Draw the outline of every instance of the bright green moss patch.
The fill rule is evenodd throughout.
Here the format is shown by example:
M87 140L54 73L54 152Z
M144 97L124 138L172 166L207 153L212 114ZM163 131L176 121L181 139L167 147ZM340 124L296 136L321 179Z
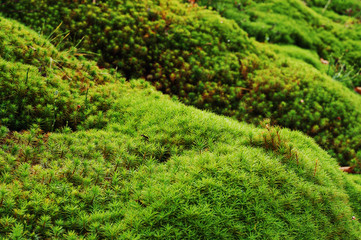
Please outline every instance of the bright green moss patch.
M349 196L350 196L350 203L356 211L355 213L358 218L360 217L361 203L360 192L361 194L361 180L360 175L349 174L347 177L348 180L346 185L345 186Z
M34 129L21 134L15 133L2 140L1 166L5 171L1 174L2 203L0 224L5 226L0 232L6 237L16 233L24 237L50 237L69 238L84 237L92 239L121 237L130 239L139 238L213 238L260 238L265 237L321 239L349 238L358 239L359 221L352 220L353 212L348 203L348 196L344 188L344 175L339 171L336 163L311 140L299 134L283 130L279 133L282 141L292 143L299 156L299 162L282 160L278 153L263 147L252 147L248 135L261 136L263 130L174 103L151 90L139 91L137 86L134 90L127 90L117 97L113 108L117 110L110 125L102 130L81 131L74 133L52 134L45 136Z

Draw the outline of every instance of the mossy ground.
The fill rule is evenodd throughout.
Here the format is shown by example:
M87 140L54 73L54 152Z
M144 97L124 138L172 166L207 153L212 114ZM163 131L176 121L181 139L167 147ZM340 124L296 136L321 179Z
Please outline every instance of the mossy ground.
M360 179L356 176L348 176L339 170L337 161L317 145L315 141L299 132L273 127L268 123L254 126L187 106L156 91L145 79L126 81L116 72L98 68L95 63L85 60L75 47L62 52L42 36L14 21L0 17L1 86L0 168L0 238L5 239L157 239L264 239L359 239L361 228L359 221L360 213ZM326 139L343 125L356 146L358 125L349 127L358 120L359 112L353 109L361 99L351 97L348 89L340 84L329 84L329 79L305 63L291 63L274 55L274 51L260 50L274 60L277 68L269 68L267 64L255 67L258 73L249 77L253 86L246 100L251 102L252 98L262 100L253 106L256 112L270 95L269 106L263 106L293 124L304 124L305 119L297 117L297 113L323 108L327 117L314 120L325 123L320 126ZM282 99L271 89L280 89L295 104L281 105L285 110L276 112ZM258 60L254 54L244 59L250 68ZM341 124L334 121L328 122L329 116L337 118L342 114ZM292 75L299 66L308 70Z
M324 148L343 165L358 166L361 158L359 136L361 125L360 96L348 89L358 84L359 79L358 68L360 43L359 38L359 17L355 14L341 14L336 11L338 2L333 2L324 12L319 6L324 3L298 0L261 2L257 1L198 1L198 4L213 6L213 11L197 5L176 0L168 1L129 1L111 0L98 2L88 1L79 2L59 1L55 4L50 1L35 2L26 0L20 3L8 1L0 6L0 10L5 15L19 20L39 31L49 34L61 23L58 33L49 38L60 48L81 42L81 56L86 52L88 57L98 60L98 66L115 68L127 79L138 77L150 82L160 91L178 97L183 103L205 109L243 121L258 124L266 118L270 118L273 124L301 131L311 136ZM320 61L321 57L329 60L330 64L326 67ZM358 4L351 5L351 0L347 5L356 11ZM255 41L247 36L255 37L260 43ZM44 12L51 17L44 19Z
M27 237L51 237L76 238L83 237L87 239L123 237L127 239L142 238L182 239L207 238L219 239L230 238L257 238L358 239L359 223L351 218L354 214L345 187L347 180L334 161L311 140L298 133L282 130L280 134L282 141L293 143L293 150L298 152L298 160L284 158L279 153L253 146L248 135L261 136L264 129L258 129L238 122L190 108L169 100L151 90L139 90L141 84L131 90L130 86L118 84L119 95L114 104L115 116L109 116L113 122L101 130L94 130L56 133L45 136L33 131L7 136L2 147L2 196L3 202L1 224L7 227L2 230L3 236L20 235Z

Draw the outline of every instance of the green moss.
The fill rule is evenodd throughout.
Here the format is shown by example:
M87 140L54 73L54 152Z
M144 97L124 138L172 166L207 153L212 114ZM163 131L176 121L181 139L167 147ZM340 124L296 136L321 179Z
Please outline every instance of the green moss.
M133 2L114 0L93 3L89 0L81 3L72 1L59 1L55 4L49 1L35 2L31 1L7 2L0 6L4 15L18 19L38 30L49 34L62 22L58 32L71 33L63 42L64 35L48 35L59 48L65 47L82 39L81 49L97 60L100 67L115 67L127 78L140 77L150 82L159 90L168 94L175 95L184 103L257 124L265 118L271 118L273 122L286 127L303 131L311 136L334 157L342 164L351 164L361 147L357 140L360 123L359 96L346 90L338 81L350 88L360 83L361 79L357 69L349 66L359 63L360 47L358 26L350 23L357 17L339 16L338 20L329 21L328 15L323 16L316 8L309 8L301 1L245 1L199 2L204 4L213 5L224 16L233 20L225 19L215 12L189 3L184 4L177 0L169 1L137 1ZM301 48L259 44L247 37L247 33L262 42L296 45ZM302 64L302 60L329 75L332 79L316 72L310 66ZM330 60L330 67L320 66L320 57ZM63 126L68 119L54 122ZM333 111L329 106L337 106L338 112ZM52 124L50 119L55 117L48 117L48 129ZM96 114L90 119L104 118ZM8 52L9 58L13 57L12 52ZM51 18L44 18L45 12ZM328 109L321 113L319 109ZM26 9L34 9L31 13ZM304 105L299 101L307 101Z
M127 238L208 238L216 236L222 238L274 237L287 238L327 239L342 238L357 239L360 224L352 218L355 214L348 203L348 196L344 187L347 181L335 162L308 137L283 129L278 133L282 142L292 146L293 151L297 151L298 159L284 159L279 152L261 145L257 146L249 140L249 135L261 136L266 129L260 129L173 102L151 89L145 88L138 82L124 85L110 84L102 90L116 89L118 94L114 96L112 107L108 114L111 121L103 130L78 131L73 133L55 133L46 136L34 128L20 134L15 132L7 137L1 146L3 159L0 163L5 171L2 175L3 203L1 223L10 227L1 229L3 236L9 236L21 225L23 229L22 236L26 238L36 236L42 238L59 236L64 238L71 234L79 237L92 235L96 238L110 238L121 235ZM19 152L12 152L15 146L19 147Z
M360 17L361 4L359 1L351 0L339 0L329 1L329 3L328 4L328 0L307 0L306 3L310 6L322 9L323 12L334 12L340 15L343 15L352 16L359 19L361 16Z
M360 2L355 0L345 1L302 1L298 0L286 1L275 0L271 1L233 1L229 0L217 1L202 0L199 4L210 6L217 6L217 4L223 3L223 10L216 8L223 16L229 19L234 19L240 27L246 31L250 36L254 37L261 42L266 42L277 44L295 45L302 48L311 50L318 54L320 58L329 59L342 58L342 61L350 67L355 66L355 68L360 69L360 56L359 52L360 40L360 31L357 31L358 25L359 10L361 6ZM356 78L354 84L359 83L360 78Z
M1 18L0 27L0 40L2 48L0 50L0 76L2 80L0 86L0 123L15 131L29 128L33 124L38 124L44 130L49 131L67 125L75 129L80 122L91 115L97 114L99 110L106 110L105 103L100 104L100 101L106 102L106 100L95 96L97 87L112 81L109 73L101 70L92 62L81 63L73 56L78 54L76 49L68 50L71 54L60 52L47 41L20 25L8 20ZM96 106L90 108L91 103Z
M143 80L125 82L114 73L99 69L90 62L73 58L78 52L60 52L37 34L12 21L0 17L0 32L5 32L8 52L6 59L1 58L3 79L2 89L12 101L26 101L28 111L43 121L49 118L55 134L17 117L6 123L2 122L0 129L0 237L14 239L113 239L117 238L132 239L152 238L171 239L217 238L222 239L237 238L359 239L360 229L359 219L352 220L352 216L359 216L355 184L338 169L337 162L318 146L312 139L286 129L273 129L269 125L259 128L208 112L185 106L154 90ZM254 87L251 91L264 91L284 85L285 90L297 86L297 76L290 79L290 72L278 68L266 75L266 70L257 70L257 59L254 55L244 60L242 66L253 72L260 71L258 75L248 77L256 84L262 84L261 72L267 80L273 74L292 80L275 82L267 81L264 86ZM80 104L81 118L76 122L65 114L68 104ZM62 112L36 112L39 102ZM44 53L29 55L26 46L31 46ZM300 96L291 91L284 91L298 102ZM320 127L327 127L330 120L320 121ZM333 97L330 85L324 96ZM11 108L4 104L3 112L10 114ZM259 99L263 101L270 95L258 94ZM315 109L327 108L319 101ZM338 98L349 93L344 87ZM74 105L75 109L69 112L70 116L80 110ZM13 75L7 75L9 69L17 69ZM309 72L305 78L319 75ZM20 89L25 95L16 94ZM21 108L17 113L26 114ZM59 58L64 65L58 66ZM81 90L82 84L89 87ZM21 50L24 54L14 54ZM25 131L15 131L18 127ZM16 121L24 123L17 126Z
M274 44L269 46L276 53L280 55L284 55L285 57L292 58L296 60L299 60L305 63L307 63L319 70L321 71L325 71L328 67L322 64L320 60L318 55L315 52L305 49L292 45L278 45Z

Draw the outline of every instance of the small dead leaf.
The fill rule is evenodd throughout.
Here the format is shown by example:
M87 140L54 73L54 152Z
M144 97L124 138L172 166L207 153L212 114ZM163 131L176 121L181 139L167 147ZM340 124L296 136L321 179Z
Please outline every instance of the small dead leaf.
M361 94L361 87L355 87L354 89L357 93Z
M321 63L326 65L330 64L328 63L330 62L322 58L320 58Z

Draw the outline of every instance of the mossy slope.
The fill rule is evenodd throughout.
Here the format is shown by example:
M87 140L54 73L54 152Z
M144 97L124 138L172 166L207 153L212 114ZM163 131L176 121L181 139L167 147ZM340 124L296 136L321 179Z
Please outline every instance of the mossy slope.
M63 22L60 28L66 32L70 31L69 40L76 42L84 37L82 45L83 50L95 52L99 66L116 67L127 78L140 77L153 83L157 89L169 94L176 95L184 103L257 124L265 118L270 118L274 124L302 131L315 138L315 140L343 165L348 164L357 165L361 158L357 153L360 149L360 97L350 91L336 81L315 71L309 64L325 72L314 52L307 52L302 49L295 53L294 48L281 47L277 48L250 40L245 32L234 22L221 17L216 12L204 9L191 4L182 4L179 0L165 1L122 1L118 0L98 1L58 1L54 3L50 1L33 2L28 0L20 2L9 1L0 5L0 10L6 15L20 20L40 31L50 32ZM237 13L234 18L241 27L251 32L253 25L262 25L264 21L275 21L284 20L276 28L284 29L285 34L290 32L287 24L291 24L286 18L285 11L291 8L293 14L288 17L300 22L300 26L293 23L291 27L311 28L305 32L301 29L295 28L299 34L291 34L290 41L281 43L298 44L293 37L300 35L301 42L313 38L309 45L304 46L320 54L343 53L346 42L339 35L353 41L357 38L358 30L350 33L337 22L327 23L327 18L320 15L317 11L307 7L300 1L293 0L288 2L273 1L266 3L248 1L243 5L247 11L241 11L228 1L224 15L231 18L226 12L236 9ZM324 43L320 34L333 35ZM268 10L273 11L276 17L267 19ZM243 15L247 20L243 25L238 21ZM268 28L259 28L263 35ZM351 48L354 53L359 51L355 48ZM44 19L44 14L52 17ZM356 41L352 46L360 46ZM291 59L298 58L302 61L295 61ZM276 55L272 49L281 53ZM248 20L255 18L256 23ZM328 52L327 43L331 48ZM321 24L326 24L324 30ZM351 25L355 30L357 25ZM312 26L318 26L315 30Z
M73 133L66 123L56 120L59 133L43 133L35 126L24 132L6 131L17 129L11 122L1 124L0 164L2 171L0 177L0 237L14 239L44 238L63 239L133 239L150 238L173 239L216 238L220 239L237 238L358 239L361 228L358 220L352 220L353 212L345 187L348 181L344 174L338 170L337 162L317 146L313 140L297 132L260 129L230 119L182 105L148 87L144 81L121 82L102 70L93 67L89 72L84 70L83 74L93 74L95 79L108 75L108 81L101 83L91 79L86 104L84 99L86 93L71 94L58 90L65 103L76 101L86 109L102 110L101 115L84 114L73 127L79 130ZM6 65L18 64L24 75L10 76L4 79L16 85L21 85L29 67L28 84L34 77L44 89L43 94L49 89L52 96L58 88L66 89L74 83L66 78L58 78L64 74L55 68L47 68L47 78L36 77L43 74L32 69L38 68L37 62L46 62L47 56L38 55L33 61L24 54L11 61L0 60ZM33 46L32 38L38 38L37 34L11 21L1 18L0 29L15 39L21 38L27 46ZM94 64L69 57L75 53L64 53L53 49L55 55L70 59L67 63L67 69L76 69L80 66ZM35 109L40 94L35 92L28 104ZM68 70L67 76L71 79L76 79L80 72ZM15 49L19 43L14 41L7 44ZM34 114L45 122L48 116ZM51 96L48 104L58 105ZM27 88L41 88L34 83ZM53 48L48 42L42 40L49 49ZM34 91L24 91L27 97ZM2 108L10 114L11 108ZM53 107L51 111L57 113L57 107Z

